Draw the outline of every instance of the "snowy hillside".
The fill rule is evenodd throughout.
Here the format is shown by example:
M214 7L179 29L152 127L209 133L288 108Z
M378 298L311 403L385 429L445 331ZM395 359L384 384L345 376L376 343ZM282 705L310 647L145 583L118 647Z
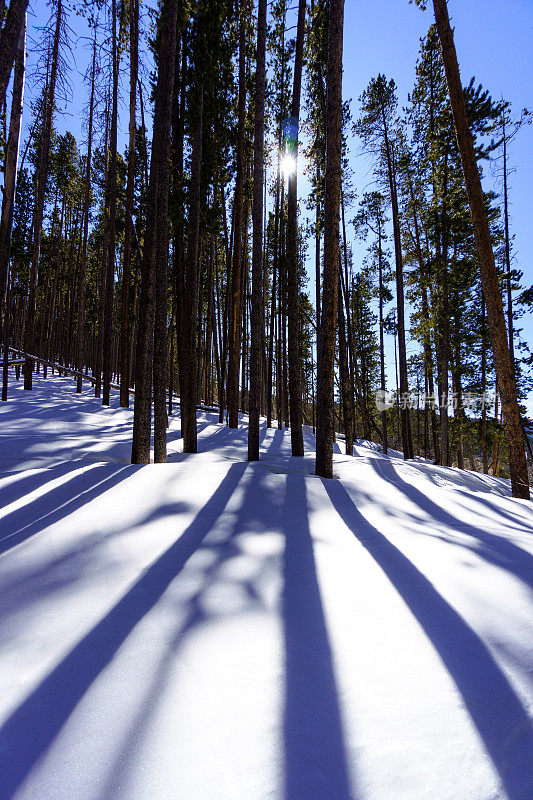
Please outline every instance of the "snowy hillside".
M77 397L72 379L36 379L34 392L26 393L13 381L11 399L0 407L0 800L436 800L532 800L533 791L533 505L510 498L506 481L381 455L375 448L356 446L356 457L335 454L335 481L314 477L313 436L307 431L305 460L290 458L290 435L262 426L262 461L246 464L247 427L230 432L211 414L199 415L199 454L183 456L176 415L169 430L168 465L129 466L132 413L117 406L104 410L89 392Z

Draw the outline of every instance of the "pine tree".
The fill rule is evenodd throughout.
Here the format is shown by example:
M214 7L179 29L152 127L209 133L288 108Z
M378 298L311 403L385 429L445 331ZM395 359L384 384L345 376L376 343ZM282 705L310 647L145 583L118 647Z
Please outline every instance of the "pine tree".
M325 478L331 478L333 474L334 410L333 388L339 273L339 218L341 182L342 130L342 67L344 4L343 0L331 0L329 14L327 83L327 115L324 223L324 257L321 314L317 353L317 407L316 474Z
M530 495L522 426L519 412L513 366L509 350L504 314L481 183L472 137L470 131L452 30L450 25L446 0L433 0L436 23L439 36L458 145L461 157L472 217L486 304L499 389L501 397L505 428L509 452L509 462L513 496L529 499Z
M266 69L265 65L266 49L267 7L266 0L259 0L257 24L257 38L255 104L253 199L252 303L251 312L250 394L249 402L248 461L259 460L259 420L262 374L261 352L263 348L264 329L263 288L263 184L264 162L264 128Z

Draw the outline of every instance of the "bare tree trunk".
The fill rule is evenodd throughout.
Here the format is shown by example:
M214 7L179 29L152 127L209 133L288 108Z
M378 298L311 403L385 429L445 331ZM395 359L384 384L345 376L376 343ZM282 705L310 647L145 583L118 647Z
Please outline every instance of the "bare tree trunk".
M166 432L168 425L166 398L168 366L168 341L167 328L168 306L168 277L167 270L169 250L169 217L168 213L170 181L171 126L175 68L177 1L174 16L174 29L169 36L168 51L163 55L170 61L166 79L167 83L163 84L160 108L161 121L158 141L159 157L157 185L157 216L156 227L157 233L154 272L155 276L154 351L153 374L154 416L154 463L165 463L167 459L166 448Z
M486 352L486 329L485 306L485 300L482 292L481 307L481 380L481 400L482 404L481 409L481 445L482 451L483 473L488 475L487 433L487 419L486 396L487 388L486 367L487 363Z
M168 196L169 140L175 65L176 31L178 0L166 0L162 10L160 50L159 54L150 174L148 190L146 228L142 267L135 372L135 395L132 452L131 463L147 464L150 460L151 418L151 396L154 348L155 286L156 263L162 258L169 241L164 241L168 222L166 218L159 227L159 211L166 211ZM166 195L161 204L160 192Z
M291 443L293 456L304 457L301 373L299 323L298 249L297 232L297 166L288 179L287 224L286 253L288 293L288 361ZM293 155L297 165L298 151L298 134L303 57L303 50L306 4L305 0L299 0L293 90L291 109L292 124L296 125L296 138L294 144Z
M198 311L198 297L199 293L198 272L200 217L202 146L203 116L203 88L199 85L195 108L195 117L191 158L191 188L188 242L184 279L184 294L185 306L183 316L184 367L182 371L183 381L180 386L181 408L181 417L183 429L183 446L184 452L192 453L197 452L197 434L196 415L198 375L196 326Z
M315 231L315 298L316 330L318 331L320 324L320 254L321 244L320 221L320 205L318 197L318 189L320 181L320 168L318 162L318 155L317 153L316 176L317 195L316 202Z
M458 62L448 12L446 0L433 0L437 28L439 36L454 122L470 206L491 335L495 366L502 405L504 425L509 451L509 464L513 496L525 499L530 499L529 482L523 434L517 397L513 366L509 349L502 301L480 176L475 154L472 136L470 131Z
M135 171L136 105L138 70L138 19L139 11L138 0L130 0L130 76L129 124L128 165L126 193L126 224L122 281L121 326L120 353L120 407L129 407L129 354L130 332L130 280L133 234L133 215Z
M380 358L380 372L381 388L384 400L386 388L385 359L384 350L384 319L383 308L384 304L383 291L383 261L381 224L378 222L378 275L379 285L378 289L379 293L379 336ZM382 423L382 439L383 453L388 455L387 417L385 408L381 411Z
M58 0L55 29L52 47L50 75L43 99L43 121L36 173L36 193L32 221L32 244L28 301L24 345L26 353L33 354L35 349L35 323L37 307L37 297L40 250L47 178L53 114L55 106L55 94L58 66L60 37L62 21L62 0ZM24 371L24 389L32 390L33 359L26 357Z
M0 34L0 105L4 105L13 64L15 60L22 30L25 26L26 12L28 4L28 0L11 0L3 27Z
M76 391L81 394L82 388L82 376L84 360L85 308L86 269L89 226L89 216L91 188L92 146L96 71L96 55L97 49L96 34L97 30L95 25L93 44L93 54L91 70L91 89L89 111L88 136L86 167L86 180L84 198L82 243L78 283L78 312L76 346L76 364L79 372Z
M228 424L230 428L238 428L240 343L241 325L241 272L244 171L245 120L246 106L246 77L245 73L246 61L246 27L245 22L246 0L241 0L240 11L239 42L239 80L237 157L234 202L234 223L229 330L229 360L227 382L227 393Z
M4 315L3 320L3 352L2 401L7 401L10 324L10 250L17 181L17 174L25 77L26 35L26 20L25 15L20 35L16 56L9 131L6 152L4 182L4 192L0 225L0 290L2 294Z
M265 107L267 4L266 0L259 0L256 65L255 125L254 134L253 206L252 218L253 230L252 255L252 288L250 372L248 451L248 461L259 460L259 419L261 399L263 338L264 334L263 281L262 269L263 259L263 186L264 158L264 115Z
M112 101L110 135L110 149L106 191L106 220L108 253L105 292L103 344L103 380L102 405L109 405L110 399L110 388L112 371L113 318L116 238L115 234L116 222L117 159L118 88L118 72L117 15L116 0L111 0L112 20Z
M316 448L316 474L325 478L333 478L334 410L334 374L339 268L339 218L341 178L342 126L342 80L344 0L331 0L329 12L327 90L325 199L324 218L324 254L321 317L317 357L317 425Z
M354 421L353 394L349 375L346 330L343 298L342 297L342 289L339 281L338 312L339 359L340 384L345 438L345 449L346 455L353 455Z
M509 345L510 357L516 381L514 347L514 323L513 319L512 286L509 221L508 198L508 179L507 156L507 141L505 119L505 114L503 117L503 168L504 190L504 226L505 248L505 259L507 278L507 318Z

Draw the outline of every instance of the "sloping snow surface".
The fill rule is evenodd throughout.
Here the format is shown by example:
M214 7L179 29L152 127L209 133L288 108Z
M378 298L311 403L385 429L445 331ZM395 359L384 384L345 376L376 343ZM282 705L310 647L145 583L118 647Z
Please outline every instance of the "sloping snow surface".
M520 800L533 799L533 506L510 498L506 481L382 455L376 447L359 443L354 457L335 454L335 481L314 478L314 437L306 430L306 458L291 458L289 432L261 427L261 461L248 466L246 418L236 431L218 424L216 414L199 414L199 454L182 455L178 413L170 419L168 465L129 466L132 411L118 408L118 397L104 410L88 389L76 396L72 379L37 379L31 394L13 379L10 400L0 406L0 794L1 800Z

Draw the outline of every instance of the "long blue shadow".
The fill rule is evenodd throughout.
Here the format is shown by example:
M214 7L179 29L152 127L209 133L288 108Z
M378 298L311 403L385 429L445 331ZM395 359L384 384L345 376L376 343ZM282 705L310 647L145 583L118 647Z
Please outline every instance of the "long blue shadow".
M54 488L7 515L0 522L0 555L67 516L125 479L140 467L131 466L127 467L104 464L100 464L91 467L80 474L72 477L69 481Z
M391 462L371 464L375 471L383 478L395 486L437 523L446 526L452 530L469 536L480 543L475 552L489 562L502 569L509 571L531 588L533 588L533 556L504 537L483 530L458 519L444 508L436 503L414 486L406 482L398 473Z
M284 438L284 433L282 429L274 428L274 434L272 440L267 449L268 454L271 455L282 452L281 450ZM263 433L263 439L266 438L266 434L268 430L265 426Z
M206 593L223 580L223 568L231 559L242 555L242 551L236 542L239 533L251 531L262 532L269 530L269 518L265 513L265 508L276 508L276 498L270 495L268 487L264 484L265 474L256 470L246 486L233 530L221 541L205 543L211 552L216 553L215 561L201 568L201 584L199 590L186 601L187 613L175 630L159 662L151 673L148 687L139 704L133 720L120 745L107 776L101 781L97 800L114 800L120 796L140 755L140 750L159 708L182 645L188 634L195 628L214 619L215 614L206 612L205 601ZM240 607L236 613L243 614L262 606L262 601L253 580L248 577L234 578L246 594L246 607ZM265 572L276 557L260 555L261 573ZM220 610L220 618L227 618L228 611ZM222 678L220 690L224 690Z
M48 482L78 469L83 465L71 460L55 463L52 467L45 467L36 471L17 470L10 472L0 472L0 480L10 477L15 479L0 488L0 509L21 498Z
M286 540L283 565L284 583L282 610L286 656L286 685L284 719L285 776L285 800L352 800L338 692L327 628L317 579L312 540L308 524L305 479L301 474L287 475L285 502L282 513L282 525Z
M531 721L510 683L481 639L436 590L429 580L418 570L406 556L364 518L343 486L338 481L322 481L338 514L384 572L407 604L437 651L460 692L471 717L506 790L509 800L530 800L533 796L533 731Z
M85 636L9 717L0 730L0 799L5 800L12 798L38 760L47 750L93 682L112 660L121 645L136 626L153 607L210 531L226 507L246 468L246 464L233 464L214 494L199 512L188 528L149 568L102 620Z

